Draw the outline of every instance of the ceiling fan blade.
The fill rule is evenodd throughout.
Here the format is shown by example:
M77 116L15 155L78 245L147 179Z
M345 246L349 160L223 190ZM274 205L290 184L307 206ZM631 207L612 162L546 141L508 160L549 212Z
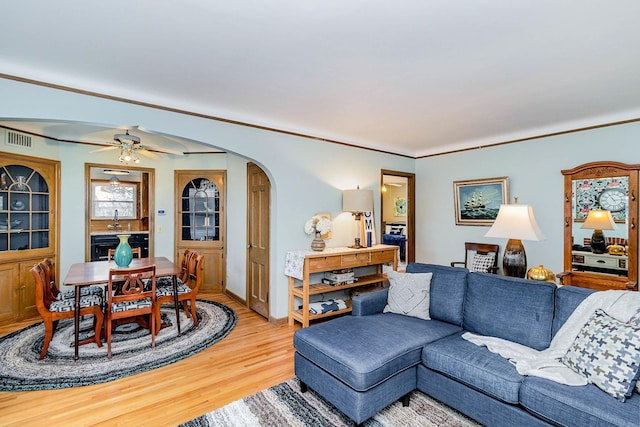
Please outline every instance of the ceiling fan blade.
M142 148L135 151L146 157L155 160L160 159L160 156L152 152Z
M142 145L140 148L145 150L159 152L167 154L170 154L182 156L184 153L180 151L174 150L158 147L153 147L145 145Z
M121 148L118 146L108 146L110 147L106 147L94 150L89 153L94 153L106 151L117 149Z

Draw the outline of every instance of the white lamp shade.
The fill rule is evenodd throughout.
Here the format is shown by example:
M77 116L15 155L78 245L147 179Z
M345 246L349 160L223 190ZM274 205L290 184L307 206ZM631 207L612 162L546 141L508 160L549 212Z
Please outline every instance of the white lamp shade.
M616 226L610 211L598 209L590 210L586 219L580 229L606 230L615 230Z
M345 212L350 212L354 213L361 212L369 212L373 210L373 191L364 189L356 189L352 190L343 190L343 197L342 210Z
M541 231L538 226L531 206L519 204L502 204L500 208L495 222L485 235L485 237L492 237L536 241L543 240L546 238Z

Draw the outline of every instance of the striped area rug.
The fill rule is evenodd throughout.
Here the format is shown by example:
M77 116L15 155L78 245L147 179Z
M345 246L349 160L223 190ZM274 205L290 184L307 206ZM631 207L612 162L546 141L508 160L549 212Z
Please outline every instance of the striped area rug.
M301 394L298 380L295 378L235 402L183 424L182 427L198 427L211 426L240 427L293 426L308 427L353 426L352 422L333 406L311 390ZM363 424L367 427L375 427L418 426L422 427L435 426L467 427L479 425L458 412L434 400L417 390L411 396L409 407L403 407L400 402L394 403Z

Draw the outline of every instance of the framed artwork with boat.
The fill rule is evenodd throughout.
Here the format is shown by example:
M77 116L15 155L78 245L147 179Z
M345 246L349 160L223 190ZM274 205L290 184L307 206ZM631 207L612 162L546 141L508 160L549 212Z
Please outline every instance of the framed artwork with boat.
M454 181L454 195L455 217L456 225L491 226L496 218L501 204L508 203L509 197L509 190L508 177L491 178L459 181Z

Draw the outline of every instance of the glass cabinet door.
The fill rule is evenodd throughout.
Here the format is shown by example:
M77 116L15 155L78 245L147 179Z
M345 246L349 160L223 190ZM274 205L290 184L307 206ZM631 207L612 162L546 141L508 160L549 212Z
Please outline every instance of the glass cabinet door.
M182 240L187 241L219 241L221 237L220 220L221 222L220 203L220 190L216 184L208 179L200 177L200 178L191 179L184 187L182 191L181 200L182 207L181 230Z
M46 248L49 247L50 231L50 191L48 183L40 173L24 165L10 164L0 166L0 252Z

